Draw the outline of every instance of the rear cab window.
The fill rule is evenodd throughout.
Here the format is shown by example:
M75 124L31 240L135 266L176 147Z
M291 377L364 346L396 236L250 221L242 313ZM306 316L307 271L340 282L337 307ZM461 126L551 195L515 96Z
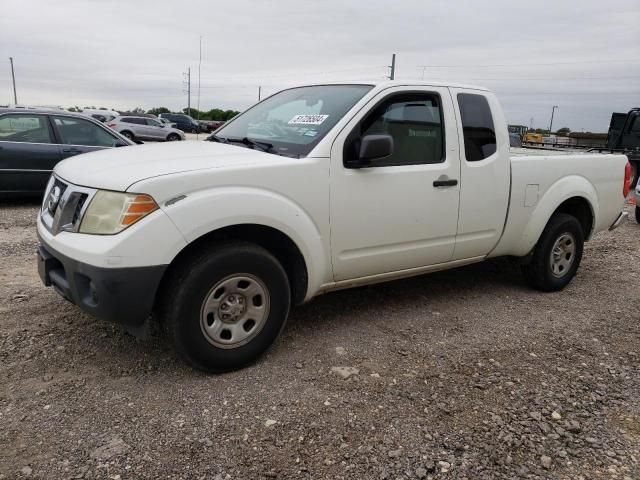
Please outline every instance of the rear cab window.
M489 157L495 153L497 148L495 129L490 107L486 97L480 94L458 93L457 99L461 117L466 160L470 162L483 160Z

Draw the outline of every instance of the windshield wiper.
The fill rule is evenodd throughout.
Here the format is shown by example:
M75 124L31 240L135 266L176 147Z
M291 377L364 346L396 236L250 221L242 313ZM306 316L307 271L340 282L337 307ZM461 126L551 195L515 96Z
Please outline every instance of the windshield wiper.
M273 144L267 142L259 141L254 140L247 137L241 138L229 138L225 139L229 142L245 144L244 145L253 149L257 148L262 151L267 153L271 153L278 154L279 152L274 148Z
M227 138L216 136L218 135L213 134L208 137L207 138L208 141L212 141L222 143L229 143L229 141Z
M293 155L280 152L270 143L251 139L247 137L237 138L227 137L229 138L222 137L212 134L206 140L227 144L238 143L243 145L248 148L257 149L266 153L270 153L288 157L299 158L299 155Z

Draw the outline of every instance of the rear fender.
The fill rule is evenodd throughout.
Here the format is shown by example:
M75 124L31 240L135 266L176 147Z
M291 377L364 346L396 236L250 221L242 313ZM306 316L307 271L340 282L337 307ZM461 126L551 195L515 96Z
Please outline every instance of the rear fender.
M528 215L529 219L520 236L504 254L519 256L525 256L533 250L550 218L560 205L571 198L578 197L585 199L589 205L594 219L592 225L596 226L598 215L598 197L594 187L584 176L572 175L560 179L549 187L539 200L533 211L529 211L523 207L519 208L521 215ZM585 237L589 238L593 232L585 232Z

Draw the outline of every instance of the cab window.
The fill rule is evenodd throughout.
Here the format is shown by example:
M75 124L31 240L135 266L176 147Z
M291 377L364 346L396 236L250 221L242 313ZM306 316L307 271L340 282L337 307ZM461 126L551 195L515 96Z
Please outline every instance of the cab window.
M485 96L476 94L459 93L457 97L461 118L465 151L465 157L467 161L479 161L489 157L496 152L496 139L495 130L490 107Z
M391 96L379 105L364 119L359 128L360 133L352 142L348 142L350 152L345 152L345 158L356 158L360 139L366 135L381 134L388 134L393 138L394 146L393 154L386 158L376 161L375 167L390 166L440 163L445 161L443 119L440 98L437 94L419 93L404 93Z

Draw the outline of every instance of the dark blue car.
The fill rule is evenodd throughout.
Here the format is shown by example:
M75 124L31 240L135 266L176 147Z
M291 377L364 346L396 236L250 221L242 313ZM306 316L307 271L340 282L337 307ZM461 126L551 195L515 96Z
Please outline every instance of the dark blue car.
M79 154L101 149L133 145L134 143L94 119L62 110L0 109L0 195L38 195L43 193L54 166L63 159Z

